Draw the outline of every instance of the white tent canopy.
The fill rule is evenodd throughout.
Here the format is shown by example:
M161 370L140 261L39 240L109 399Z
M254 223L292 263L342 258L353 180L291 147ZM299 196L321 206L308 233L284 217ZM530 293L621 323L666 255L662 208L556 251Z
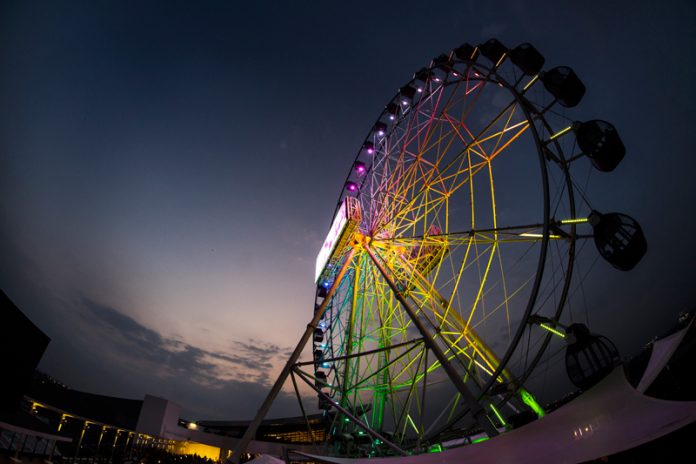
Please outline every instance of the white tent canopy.
M696 401L667 401L646 396L642 393L656 377L674 352L686 333L688 327L655 343L647 368L640 383L641 389L634 389L627 380L622 366L617 367L611 374L579 397L541 419L487 441L444 451L440 453L400 457L351 459L317 456L301 453L322 462L341 464L436 464L464 462L468 464L508 463L523 464L555 464L583 462L607 456L641 445L674 431L696 420Z

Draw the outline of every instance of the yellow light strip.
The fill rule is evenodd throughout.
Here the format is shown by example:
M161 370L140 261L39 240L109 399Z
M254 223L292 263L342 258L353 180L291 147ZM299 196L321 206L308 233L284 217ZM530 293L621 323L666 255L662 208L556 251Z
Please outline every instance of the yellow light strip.
M561 224L573 224L586 223L590 220L587 218L572 218L574 219L570 219L560 220Z
M539 326L544 329L562 338L566 338L565 334L550 326L544 323L540 323Z
M549 139L550 141L555 139L567 133L571 130L572 130L572 126L569 126L552 135Z
M503 146L499 148L493 153L488 157L489 161L493 159L499 154L521 135L523 134L525 130L529 127L529 125L525 125L522 129L513 135Z
M481 285L480 285L475 299L470 312L468 318L464 327L464 331L468 331L472 319L483 294L484 286L494 258L497 246L494 242L491 252L485 268L483 277L481 279Z
M503 54L496 64L495 67L499 67L500 65L506 57L507 55L507 53L503 53Z
M525 86L522 91L526 91L538 80L539 76L537 75L535 75Z
M543 234L535 233L521 233L517 235L521 237L536 238L544 238ZM559 235L557 235L551 234L550 233L549 238L555 239L559 239L563 237Z
M505 129L509 126L515 114L516 106L511 106L507 116L507 118L505 121L503 130L497 133L497 138L494 148L493 146L493 151L494 155L487 158L489 162L495 155L498 151L498 148L502 140L503 136L506 131ZM527 122L526 120L521 122L523 123ZM520 132L524 132L523 128ZM507 146L508 141L504 146ZM511 140L514 140L514 136ZM481 141L478 142L481 143Z

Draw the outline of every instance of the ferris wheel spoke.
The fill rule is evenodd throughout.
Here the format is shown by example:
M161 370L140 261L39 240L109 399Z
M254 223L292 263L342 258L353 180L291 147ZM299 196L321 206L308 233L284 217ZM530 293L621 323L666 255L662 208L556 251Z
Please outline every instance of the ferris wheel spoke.
M417 282L410 281L410 287L417 283L421 292L410 291L411 298L415 298L417 306L428 307L440 322L439 330L445 334L445 338L467 332L463 329L466 325L458 312L450 313L453 306L434 289L433 283L428 283L425 278L416 271L412 270L412 275L420 277ZM472 327L472 331L503 308L506 313L506 317L509 325L509 315L508 304L514 298L531 282L532 276L508 294L503 272L495 283L488 282L488 286L483 293L483 296L493 291L497 285L503 285L503 300ZM484 348L483 352L476 350L487 366L478 366L484 369L494 370L498 362L497 358L490 349ZM479 340L472 340L473 337L467 337L467 344L475 348L486 345ZM461 350L459 337L451 344L457 350ZM482 281L479 288L485 288L486 282ZM433 302L438 303L441 309L438 310L437 305L432 306ZM503 265L498 252L499 265ZM457 278L462 277L460 272ZM456 294L456 285L453 293ZM509 377L505 371L504 376ZM445 328L446 324L450 329ZM508 325L508 332L511 330ZM453 329L453 332L446 332Z
M513 122L512 119L514 117L516 108L514 100L496 117L495 122L502 120L507 113L508 113L502 128L496 130L492 125L488 129L492 131L490 134L482 133L477 136L474 135L463 121L456 120L445 112L442 117L447 121L461 141L466 147L470 147L478 156L487 161L492 160L498 154L512 141L521 135L529 126L529 122L526 119L519 122ZM504 136L507 132L521 127L521 130L511 136L511 139L501 147L500 145ZM484 142L496 141L491 150L486 149ZM462 134L462 129L468 134L469 140Z
M471 244L537 243L543 239L543 224L528 224L517 226L510 226L475 229L436 234L422 234L384 238L376 237L371 240L375 246L401 248L405 251L417 249L424 246L446 246L450 247L463 246ZM550 241L557 240L566 240L570 238L561 230L549 232L548 237Z
M435 124L435 115L437 112L437 107L431 109L429 117L426 125L425 146L419 141L417 149L417 155L419 158L433 148L440 147L443 135L436 139L432 146L428 146L428 143L436 132L433 127L441 127L441 124ZM435 160L439 166L440 161L439 157L444 155L448 150L441 149L436 151L438 154L438 159ZM399 159L403 160L404 156L408 152L405 148L399 152ZM386 182L385 185L393 185L393 178L390 178L391 182ZM444 105L445 110L449 108L449 104ZM417 135L420 135L421 131L417 131ZM407 130L411 128L410 122ZM439 96L437 101L439 104ZM403 146L406 147L408 143Z
M449 134L444 133L440 130L438 136L434 135L439 132L434 128L440 128L440 124L436 124L436 115L442 93L440 90L436 99L430 98L424 103L435 103L426 114L427 117L423 124L417 125L414 135L409 134L414 129L412 121L409 123L401 142L404 148L397 153L399 164L403 166L405 159L421 161L423 154L435 148L439 147L444 139L448 138ZM386 181L386 186L399 185L394 176L399 173L395 170L390 178ZM444 155L447 151L446 149L437 150L438 155L434 163L439 164L440 160L439 157ZM444 111L452 105L453 93L448 101L444 103ZM407 148L415 141L417 144L415 153L411 153ZM417 112L421 112L423 103L419 103L416 109ZM418 162L410 165L416 169L420 167Z
M440 323L438 331L448 347L456 357L463 355L470 357L476 364L480 368L491 375L493 370L497 367L498 359L482 340L467 324L457 312L450 313L451 306L415 268L411 268L413 278L406 287L407 292L422 311L426 308L431 312ZM484 364L473 359L474 355L469 355L459 344L463 338L466 342L465 347L470 347L476 355L480 356ZM402 262L405 267L410 266L408 262ZM412 291L416 289L421 290L420 294ZM449 329L442 330L444 325L448 325ZM419 298L415 295L422 295L423 298ZM482 282L481 289L484 286Z
M472 185L473 175L488 166L490 170L490 162L506 149L531 126L525 121L512 123L515 106L510 103L494 120L504 119L503 129L495 130L490 134L486 132L493 127L492 123L476 136L469 131L470 141L466 140L458 130L457 126L450 116L444 113L444 118L452 128L452 133L460 137L465 146L457 155L442 168L432 167L430 176L418 179L418 186L413 182L409 182L403 185L402 190L393 194L394 201L389 203L394 212L391 216L397 221L412 211L427 193L433 190L433 185L442 185L441 194L443 198L448 198L463 186L467 184ZM471 163L471 152L485 160L478 163ZM482 140L495 142L491 150L484 149ZM503 138L508 132L516 130L504 142ZM382 222L390 215L383 215ZM470 195L473 204L473 190ZM451 146L451 139L446 149ZM509 112L506 119L502 118ZM391 181L387 185L394 185ZM461 125L467 130L466 125Z

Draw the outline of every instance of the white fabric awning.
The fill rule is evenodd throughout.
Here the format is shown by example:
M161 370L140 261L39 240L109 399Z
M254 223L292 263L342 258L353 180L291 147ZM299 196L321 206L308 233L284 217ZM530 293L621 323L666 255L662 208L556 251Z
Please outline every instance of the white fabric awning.
M340 464L438 464L451 463L488 464L494 462L500 464L555 464L583 462L611 455L646 443L676 430L696 420L696 401L667 401L646 396L632 387L625 377L623 367L619 366L609 375L595 386L572 401L541 419L487 441L444 451L440 453L401 457L352 459L328 457L299 453L322 462ZM656 343L650 360L639 386L644 389L649 386L665 365L685 334L685 329Z

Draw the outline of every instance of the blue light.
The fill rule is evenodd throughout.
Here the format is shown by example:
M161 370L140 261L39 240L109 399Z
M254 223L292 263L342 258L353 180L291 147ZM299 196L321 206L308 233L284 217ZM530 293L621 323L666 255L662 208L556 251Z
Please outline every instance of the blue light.
M323 283L322 281L322 286L327 289L329 288L330 284L328 281L324 281Z

